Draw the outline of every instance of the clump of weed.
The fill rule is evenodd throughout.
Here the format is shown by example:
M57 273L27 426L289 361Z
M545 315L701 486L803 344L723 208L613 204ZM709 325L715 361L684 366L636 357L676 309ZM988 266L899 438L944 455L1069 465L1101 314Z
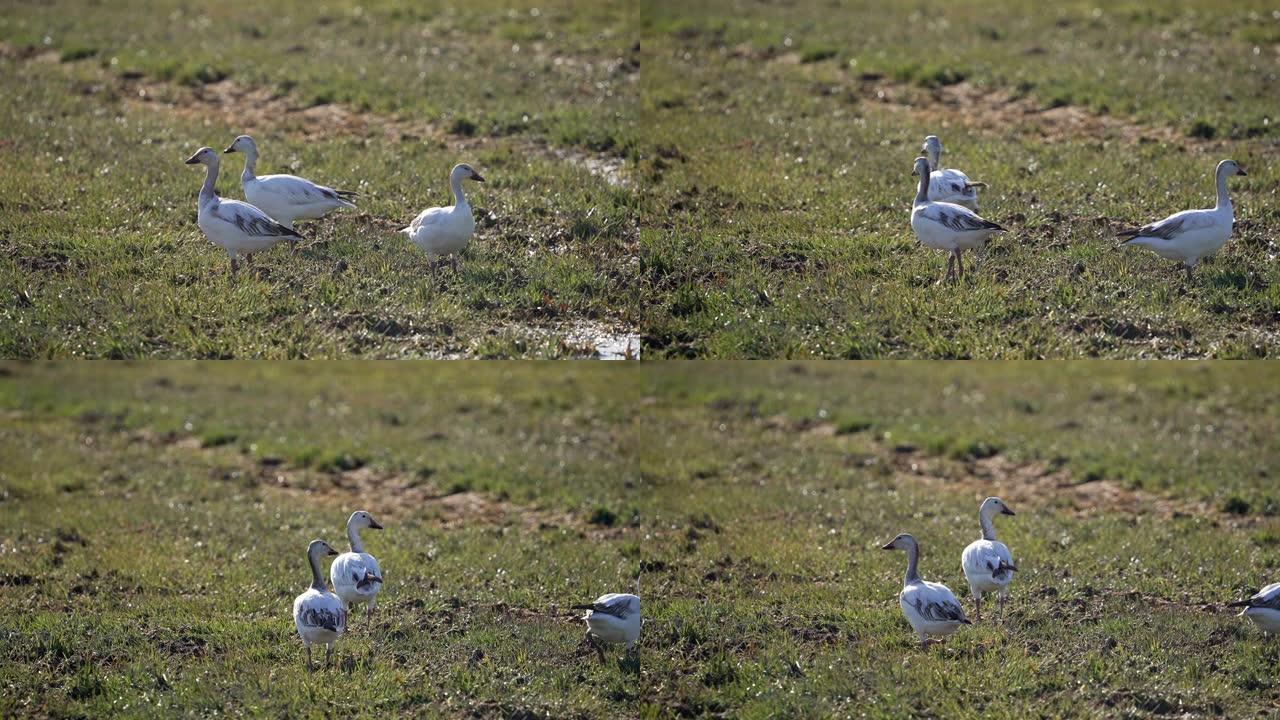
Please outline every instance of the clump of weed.
M836 435L846 435L860 433L873 429L873 423L863 418L858 418L846 418L839 420L836 424Z
M326 472L345 472L361 468L367 464L367 458L350 452L340 451L320 454L315 460L316 469Z
M216 431L209 431L201 435L200 439L201 447L206 448L217 447L230 444L236 441L238 436L232 432L214 430Z
M1187 135L1193 138L1206 139L1206 140L1214 138L1216 134L1216 127L1207 121L1201 120L1197 120L1189 127Z
M1221 507L1222 511L1229 514L1238 515L1245 515L1249 513L1251 509L1250 503L1245 499L1237 495L1232 495L1225 500Z
M74 45L63 49L60 54L60 58L61 62L72 62L93 57L99 52L96 47L84 45Z
M592 513L589 519L590 524L599 525L605 527L612 527L618 522L618 515L606 507L601 506L596 508Z
M837 50L833 48L825 46L815 46L804 49L801 53L800 60L803 64L815 63L833 58L837 55Z
M477 124L469 119L464 117L459 117L454 119L449 128L451 134L468 137L474 136L478 128Z

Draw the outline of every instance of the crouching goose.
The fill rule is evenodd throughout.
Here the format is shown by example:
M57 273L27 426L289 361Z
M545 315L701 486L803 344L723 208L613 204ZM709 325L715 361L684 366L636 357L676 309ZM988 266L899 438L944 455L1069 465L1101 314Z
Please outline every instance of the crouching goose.
M1244 607L1240 615L1249 618L1266 634L1280 634L1280 583L1274 583L1265 587L1255 595L1247 599L1231 603L1229 607Z
M242 152L245 156L245 166L241 177L243 190L247 200L286 227L292 229L295 221L317 219L338 208L354 209L355 192L335 190L292 175L277 174L258 177L255 173L258 151L256 143L249 135L240 135L223 153ZM296 250L296 244L291 239L291 250Z
M383 584L383 577L378 563L374 557L364 551L359 532L361 528L383 529L367 511L356 511L350 517L347 524L347 533L351 550L338 556L331 565L331 578L336 594L348 608L358 603L366 604L367 616L371 618L376 602L376 597Z
M204 164L207 169L205 181L200 191L198 201L198 224L202 231L212 242L226 250L230 257L232 274L237 271L239 255L247 255L268 248L284 238L301 238L299 234L275 221L261 210L247 203L219 198L214 188L219 171L219 156L210 148L205 146L184 162L188 164Z
M475 229L475 223L471 209L463 193L461 181L468 179L481 183L485 182L484 178L468 164L463 163L455 166L450 173L450 184L455 204L450 207L435 207L424 210L406 227L400 230L418 247L426 253L433 272L435 259L441 256L449 256L455 273L457 269L457 255L465 248Z
M604 661L604 651L598 641L609 644L624 644L626 652L631 652L639 636L642 624L639 597L633 594L619 593L609 593L599 597L590 605L574 605L571 609L579 609L587 611L583 617L588 627L585 640L595 647L602 662Z
M295 599L293 609L295 624L306 648L308 672L313 670L311 643L322 643L326 645L325 667L329 667L334 645L346 630L347 614L345 606L338 596L328 591L319 567L320 557L324 555L337 555L336 551L327 543L322 540L314 540L308 546L308 559L313 579L311 587Z
M929 177L930 181L929 196L936 201L953 203L977 211L978 207L977 188L988 186L985 182L971 181L965 173L959 170L940 168L940 156L944 148L936 135L930 135L925 138L922 149L929 163Z
M964 270L962 255L965 250L976 250L984 247L989 236L1004 229L999 225L984 219L968 208L953 203L932 201L930 194L929 162L925 157L916 158L912 175L919 176L918 193L914 201L911 219L911 226L921 243L927 247L945 250L950 253L945 279L957 279L955 266L958 265L959 277L963 278Z
M1016 515L1000 498L989 497L981 504L979 514L982 537L968 545L962 553L962 568L975 602L975 620L981 621L981 599L985 592L998 592L999 609L1001 614L1008 595L1008 586L1017 570L1008 547L997 540L992 521L992 514L996 512L1011 516Z
M950 589L942 584L924 581L918 573L919 545L912 535L903 533L881 548L885 550L901 549L908 553L908 562L903 589L899 596L900 606L908 621L919 637L921 648L925 648L931 640L928 636L949 636L962 626L971 624L965 615L962 607Z
M1181 211L1157 222L1135 229L1128 229L1117 234L1126 239L1120 246L1133 245L1150 249L1163 258L1183 263L1188 281L1192 278L1193 270L1201 258L1211 255L1221 248L1230 236L1233 228L1233 208L1227 192L1227 177L1233 175L1246 176L1246 172L1232 159L1220 161L1216 169L1217 202L1213 209Z

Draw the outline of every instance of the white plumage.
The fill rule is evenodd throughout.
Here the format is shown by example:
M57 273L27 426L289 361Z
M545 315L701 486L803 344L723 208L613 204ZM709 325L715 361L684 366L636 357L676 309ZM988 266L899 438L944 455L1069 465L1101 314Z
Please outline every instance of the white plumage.
M619 593L610 593L600 596L590 605L574 605L572 609L582 609L587 611L583 617L588 627L587 636L589 642L595 645L594 638L609 644L623 644L628 653L632 650L639 636L642 623L639 597L633 594ZM600 658L604 659L603 649L596 645Z
M418 247L426 253L434 271L434 263L437 257L449 256L456 272L457 255L465 248L475 229L475 221L461 186L462 180L470 179L483 184L484 178L469 165L464 163L455 166L450 173L450 185L455 202L452 207L435 207L424 210L406 227L400 230Z
M230 257L232 273L237 270L240 255L248 256L252 253L266 249L285 238L300 238L299 234L277 222L257 207L243 202L219 198L216 193L215 186L219 170L219 157L210 147L203 147L187 160L185 164L204 164L207 169L205 181L200 191L198 201L198 224L202 231L212 242L226 250Z
M922 648L930 642L930 636L948 636L964 625L971 624L965 615L962 607L951 590L942 584L924 581L918 573L919 545L912 535L903 533L881 548L885 550L901 549L908 553L908 563L903 589L899 596L900 607L909 623L917 634Z
M988 187L985 182L971 181L965 173L956 169L944 169L940 167L940 158L943 148L938 136L930 135L925 138L922 149L929 163L929 197L935 201L952 203L977 211L978 207L977 187Z
M1233 160L1220 161L1215 171L1217 200L1213 209L1183 211L1140 228L1121 231L1118 236L1128 238L1122 245L1134 245L1147 248L1163 258L1180 262L1184 267L1189 281L1199 260L1219 250L1230 237L1233 227L1233 208L1227 192L1227 177L1233 175L1245 176L1246 172Z
M308 546L308 559L313 579L311 587L295 599L293 606L295 624L306 649L308 671L312 670L312 643L326 644L326 668L330 665L334 645L346 630L347 612L344 604L338 596L328 591L319 567L319 558L323 555L337 555L336 551L323 540L314 540Z
M351 550L338 556L333 562L330 575L335 592L347 608L357 604L365 604L368 616L372 616L376 603L376 597L383 585L383 576L378 563L374 557L364 551L359 531L363 528L383 529L367 511L356 511L350 517L347 524L347 533Z
M945 279L956 279L956 265L959 271L958 277L963 277L964 271L962 253L967 250L976 250L984 247L989 236L1004 229L999 225L984 219L968 208L952 203L931 201L927 158L921 157L916 159L912 174L919 176L918 193L913 203L911 226L921 243L926 247L948 251L950 255Z
M1232 603L1231 606L1244 608L1239 615L1249 618L1265 633L1273 635L1280 634L1280 583L1273 583L1263 588L1260 592L1248 599Z
M223 153L241 152L245 154L246 160L241 180L246 199L281 224L292 229L295 221L317 219L336 209L357 207L350 201L355 197L355 192L335 190L292 175L277 174L258 177L254 174L259 152L255 141L249 135L240 135Z
M997 592L1001 614L1008 595L1008 587L1016 570L1011 553L1006 545L998 541L992 523L992 513L998 512L1010 516L1016 515L1003 501L995 497L989 497L981 504L979 513L982 536L966 547L962 554L962 568L975 602L975 620L981 620L981 602L983 594L989 592Z

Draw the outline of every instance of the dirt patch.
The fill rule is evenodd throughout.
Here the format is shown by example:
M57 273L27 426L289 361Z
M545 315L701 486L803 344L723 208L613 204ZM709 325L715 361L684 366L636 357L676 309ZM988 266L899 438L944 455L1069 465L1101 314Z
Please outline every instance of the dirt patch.
M927 485L976 497L999 496L1014 507L1025 506L1050 509L1077 517L1092 517L1104 514L1117 514L1162 518L1194 516L1239 524L1247 518L1227 518L1215 508L1203 502L1174 499L1123 486L1107 479L1078 478L1063 465L1044 461L1018 461L998 452L986 457L961 460L930 454L910 444L889 444L877 438L873 440L870 456L859 459L861 465L882 464L896 480ZM798 420L783 415L763 419L765 428L823 438L845 434L835 424L804 419Z
M130 440L165 447L182 454L197 453L217 461L219 480L248 483L291 496L299 496L348 508L358 505L379 508L378 515L393 518L415 518L447 529L480 526L541 530L563 528L594 536L621 533L622 529L594 525L567 512L519 504L494 494L466 489L442 490L427 473L403 473L377 470L366 465L344 470L323 470L292 465L279 458L254 458L233 444L207 446L197 437L176 433L158 434L146 429L131 433Z

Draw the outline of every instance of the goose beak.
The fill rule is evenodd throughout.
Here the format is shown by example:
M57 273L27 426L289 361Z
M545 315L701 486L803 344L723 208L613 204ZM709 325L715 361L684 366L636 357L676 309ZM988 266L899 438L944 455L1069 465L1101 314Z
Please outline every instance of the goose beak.
M913 176L917 176L920 174L919 173L914 167L912 171L911 170L911 175Z
M191 156L191 157L185 161L185 164L198 164L199 162L198 158L198 154Z
M473 180L480 183L484 183L485 180L480 174L473 172L472 176L471 176Z
M1011 516L1015 516L1017 514L1009 508L1005 507L1002 511L1002 515L1003 514Z
M233 145L231 146L224 149L223 153L226 154L237 152Z
M1247 176L1247 174L1243 168L1238 168L1236 175L1241 176Z
M895 549L895 546L893 542L891 542L881 547L882 550L891 550Z
M372 529L376 529L380 530L384 527L372 519L371 518L369 527Z
M336 556L340 554L334 549L330 547L328 550L327 555L332 556Z

